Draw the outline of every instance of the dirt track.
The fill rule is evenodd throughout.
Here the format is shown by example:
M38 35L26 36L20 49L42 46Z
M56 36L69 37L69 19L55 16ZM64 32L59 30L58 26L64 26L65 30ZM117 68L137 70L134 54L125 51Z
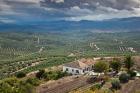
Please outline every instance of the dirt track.
M78 78L73 78L75 79L71 80L66 81L66 79L61 83L58 81L63 81L61 80L56 81L58 82L60 83L56 85L55 83L57 82L55 82L54 81L54 86L52 86L53 84L48 84L40 86L37 88L37 93L64 93L68 92L72 90L80 87L88 84L87 80L88 78L89 77L84 77L82 76ZM49 87L50 85L51 87Z

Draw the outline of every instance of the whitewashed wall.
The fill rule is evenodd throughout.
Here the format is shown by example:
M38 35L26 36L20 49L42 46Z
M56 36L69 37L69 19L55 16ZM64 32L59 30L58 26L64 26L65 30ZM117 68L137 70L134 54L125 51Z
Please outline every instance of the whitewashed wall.
M67 71L65 72L72 74L79 74L78 73L76 73L76 70L78 70L80 75L81 74L84 74L82 69L75 68L63 66L63 72ZM65 70L68 69L68 71ZM72 70L73 70L73 71L72 72Z

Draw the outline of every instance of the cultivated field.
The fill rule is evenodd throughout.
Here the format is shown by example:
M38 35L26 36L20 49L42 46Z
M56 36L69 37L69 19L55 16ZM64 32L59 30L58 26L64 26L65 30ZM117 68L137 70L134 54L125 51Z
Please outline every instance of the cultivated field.
M40 32L16 32L10 31L12 32L0 32L0 78L3 78L11 75L19 71L23 70L27 72L29 72L44 68L62 64L74 60L79 57L82 56L86 57L87 56L92 56L90 57L97 56L111 56L132 55L139 55L140 53L140 32L104 32L84 31L68 31L60 32L56 31Z

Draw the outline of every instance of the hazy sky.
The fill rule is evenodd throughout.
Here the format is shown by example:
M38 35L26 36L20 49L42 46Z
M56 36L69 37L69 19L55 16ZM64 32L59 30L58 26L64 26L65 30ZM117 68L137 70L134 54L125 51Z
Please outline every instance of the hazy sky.
M92 20L94 21L99 20L101 21L107 19L119 18L136 17L140 17L140 0L0 0L0 22L7 23L21 22L32 21L47 21L66 20L74 21L87 20Z

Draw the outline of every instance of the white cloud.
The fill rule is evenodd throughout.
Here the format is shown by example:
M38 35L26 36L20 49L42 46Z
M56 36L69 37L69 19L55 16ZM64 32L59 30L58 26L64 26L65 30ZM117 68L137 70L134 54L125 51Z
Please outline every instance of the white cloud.
M51 17L55 17L59 19L70 20L76 21L85 20L102 20L116 18L136 17L140 17L140 0L106 0L106 2L103 2L103 0L76 0L70 0L72 1L66 0L0 0L0 16L2 15L10 15L8 16L14 15L18 17L30 17L34 16L34 18L38 17L39 16L40 18L46 18L44 17L45 15L47 20L48 15L52 14L51 15L55 14L56 15ZM43 3L47 5L45 6L40 6L40 1L47 1ZM3 22L6 21L8 22L8 20L3 19ZM48 14L47 16L47 12ZM60 17L57 17L58 16ZM12 23L12 20L11 21Z
M63 3L65 1L63 0L55 0L56 3Z
M110 7L105 7L101 6L96 9L98 10L96 10L91 13L89 13L85 15L77 16L73 16L64 18L64 20L73 21L90 20L93 21L100 21L110 19L117 18L121 18L136 17L140 17L140 8L133 8L133 11L125 10L120 10L114 9Z
M26 13L21 10L24 10L25 8L25 11L29 11L27 10L32 8L36 9L37 8L41 8L40 5L40 1L43 1L41 0L0 0L0 15L13 15L18 16L25 15L29 15L29 13L26 14ZM29 9L26 9L27 8Z
M0 22L5 23L15 23L17 21L15 20L14 20L6 18L0 18Z
M13 12L10 5L7 5L4 1L0 1L0 15L3 14L12 14Z
M72 16L77 16L82 15L91 14L93 11L90 10L85 8L83 9L82 9L78 6L74 6L72 7L67 11L65 13Z

